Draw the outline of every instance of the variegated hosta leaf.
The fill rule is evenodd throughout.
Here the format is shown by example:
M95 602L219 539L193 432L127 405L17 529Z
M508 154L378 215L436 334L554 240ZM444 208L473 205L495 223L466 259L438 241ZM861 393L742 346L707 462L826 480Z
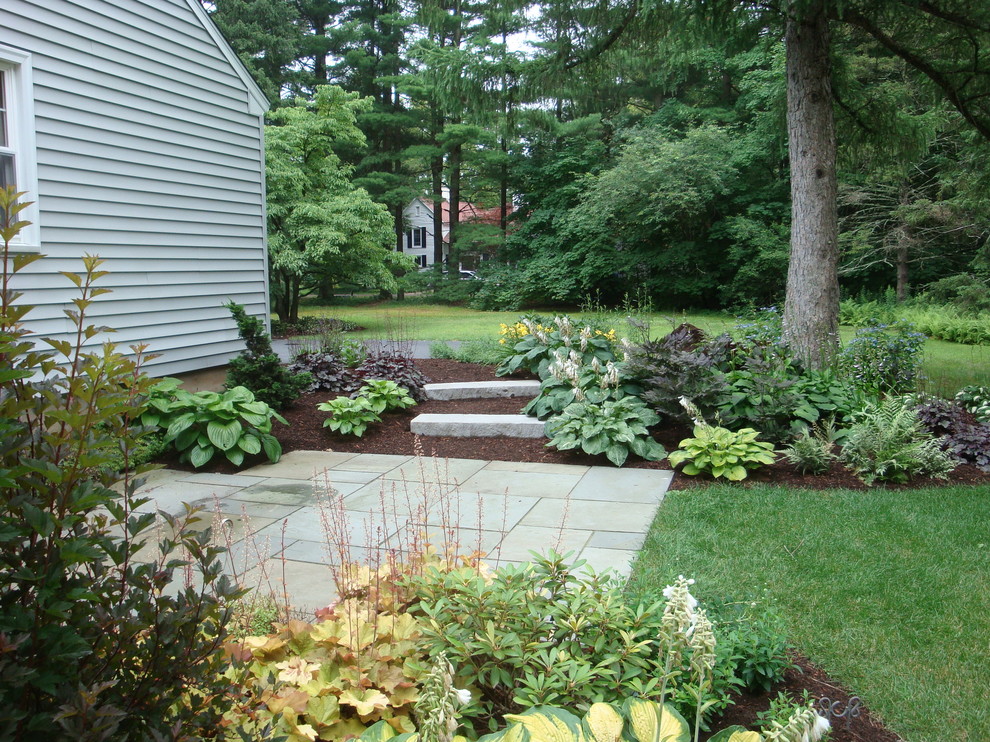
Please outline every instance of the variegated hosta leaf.
M590 742L618 742L621 738L624 724L624 720L617 710L611 705L606 703L593 703L582 722L585 733Z
M533 742L583 742L584 738L579 719L570 712L563 709L548 707L534 707L520 714L505 715L506 721L520 723L528 732Z

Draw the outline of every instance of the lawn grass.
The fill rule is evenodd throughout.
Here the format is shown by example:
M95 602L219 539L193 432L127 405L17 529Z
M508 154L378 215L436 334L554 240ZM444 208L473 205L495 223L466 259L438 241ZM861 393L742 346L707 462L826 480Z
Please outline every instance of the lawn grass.
M908 742L976 741L990 739L990 706L985 695L990 672L990 612L986 611L990 585L990 487L951 487L904 491L810 491L767 486L714 486L709 489L669 492L658 513L633 571L633 587L657 592L679 574L696 577L698 595L750 598L768 590L784 616L794 645L864 699L865 703Z
M362 304L342 306L307 306L300 311L304 315L326 315L354 322L365 328L353 336L364 339L389 338L411 340L465 340L490 338L496 335L500 323L512 324L520 317L520 312L486 312L462 307L427 304L415 299L400 301L368 302ZM926 344L923 369L926 380L923 385L926 391L950 397L963 386L970 384L990 385L990 346L969 346L930 339ZM654 336L663 334L682 322L688 322L711 334L718 334L735 324L736 318L728 314L715 312L701 313L652 312L640 316L649 321ZM620 334L631 334L632 330L624 325L624 316L618 312L611 315ZM844 327L841 331L843 342L851 338L855 330ZM594 313L570 312L573 317L591 317ZM555 309L537 310L552 315Z

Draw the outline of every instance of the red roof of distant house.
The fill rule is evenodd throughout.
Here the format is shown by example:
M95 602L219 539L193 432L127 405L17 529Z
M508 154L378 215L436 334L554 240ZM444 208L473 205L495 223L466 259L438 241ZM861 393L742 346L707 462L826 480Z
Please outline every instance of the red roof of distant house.
M458 211L461 223L472 222L499 225L501 218L501 211L499 207L484 209L474 204L467 202L460 202ZM448 201L443 201L441 215L443 224L449 224L450 220L450 205ZM511 203L507 205L507 214L511 214L514 211Z

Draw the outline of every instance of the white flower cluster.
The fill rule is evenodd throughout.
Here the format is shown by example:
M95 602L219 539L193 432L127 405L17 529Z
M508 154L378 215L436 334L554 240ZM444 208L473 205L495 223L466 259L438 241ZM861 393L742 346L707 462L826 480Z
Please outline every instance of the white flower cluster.
M772 728L764 735L764 742L817 742L830 730L830 724L828 720L821 716L811 707L795 710L784 726L774 721Z
M582 353L586 351L589 342L592 336L592 331L590 326L585 325L580 331L579 335L580 341L580 349Z
M541 343L545 345L549 343L549 338L546 332L539 324L528 318L523 318L521 321L525 326L529 333Z

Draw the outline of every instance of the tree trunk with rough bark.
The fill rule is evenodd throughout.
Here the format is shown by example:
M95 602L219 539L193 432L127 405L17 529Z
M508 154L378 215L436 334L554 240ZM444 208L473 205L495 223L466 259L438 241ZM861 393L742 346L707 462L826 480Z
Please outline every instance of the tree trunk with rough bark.
M822 368L831 362L838 348L838 233L836 195L836 142L832 104L830 52L830 37L824 0L814 0L798 10L795 2L790 2L786 28L787 110L792 206L791 243L784 315L784 340L803 363L810 368Z

